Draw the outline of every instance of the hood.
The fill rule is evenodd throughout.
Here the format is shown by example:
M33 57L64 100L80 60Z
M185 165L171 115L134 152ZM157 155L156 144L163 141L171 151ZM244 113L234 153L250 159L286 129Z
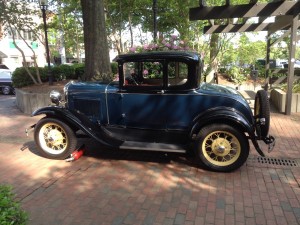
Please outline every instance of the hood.
M106 86L107 88L107 83L93 82L81 82L71 81L65 85L64 91L73 92L105 92Z

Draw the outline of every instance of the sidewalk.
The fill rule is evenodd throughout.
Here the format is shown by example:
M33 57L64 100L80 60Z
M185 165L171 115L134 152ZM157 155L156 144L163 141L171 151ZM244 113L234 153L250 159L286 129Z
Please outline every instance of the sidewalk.
M209 172L196 167L194 160L183 155L152 152L121 152L104 149L91 140L87 140L87 150L85 156L72 163L45 159L39 156L34 145L32 132L27 138L23 130L38 121L41 117L33 118L21 113L15 106L15 97L0 95L0 153L0 184L11 184L23 208L29 213L30 219L29 225L60 225L139 224L193 224L197 225L206 224L256 224L285 225L300 224L300 157L299 153L300 145L300 114L286 116L275 112L271 112L271 125L270 134L276 137L276 146L273 152L267 155L267 159L261 159L252 146L250 156L246 164L238 170L232 173L219 173Z

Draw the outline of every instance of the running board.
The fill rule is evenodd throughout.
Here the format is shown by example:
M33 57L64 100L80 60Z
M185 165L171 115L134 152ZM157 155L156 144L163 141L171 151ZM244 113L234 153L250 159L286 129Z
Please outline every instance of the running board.
M181 145L172 144L158 143L140 142L130 141L126 141L120 145L119 148L120 149L132 150L149 151L153 151L170 152L181 153L185 153L188 151Z

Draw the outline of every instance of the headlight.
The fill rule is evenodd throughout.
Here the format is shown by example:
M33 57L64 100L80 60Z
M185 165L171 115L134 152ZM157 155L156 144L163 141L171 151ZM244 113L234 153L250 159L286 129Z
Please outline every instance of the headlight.
M58 106L62 98L61 94L59 94L61 93L55 90L53 90L50 92L50 96L51 102Z

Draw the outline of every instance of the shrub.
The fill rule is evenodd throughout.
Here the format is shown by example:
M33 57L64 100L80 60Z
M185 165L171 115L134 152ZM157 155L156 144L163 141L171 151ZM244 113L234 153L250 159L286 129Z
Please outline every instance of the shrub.
M74 79L82 78L85 70L85 65L83 64L66 65L62 64L63 65L56 66L51 68L51 72L55 81ZM12 76L13 86L17 88L20 88L26 86L32 85L33 83L32 79L30 77L24 67L20 67L15 70ZM48 68L46 67L42 68L40 67L38 68L40 73L42 82L47 82L48 80ZM116 62L112 62L111 65L112 73L117 75L118 71L118 65ZM35 78L36 78L36 68L34 67L30 67L27 69L29 69Z
M25 86L32 85L33 83L32 79L30 77L24 67L19 67L21 68L18 68L13 72L12 77L13 86L17 88L23 87ZM39 70L41 78L42 81L45 82L48 80L47 73L47 68L42 68L38 67ZM34 67L30 67L27 69L29 69L32 75L36 78L36 68Z
M70 79L77 79L78 77L75 73L75 66L73 65L69 65L61 64L63 65L56 66L52 68L52 73L56 81Z
M26 212L21 209L19 203L17 203L14 199L14 195L11 190L13 190L8 186L0 185L0 224L3 225L24 225L26 224L28 220L28 216Z
M75 71L76 79L79 78L81 78L81 80L84 74L85 69L85 65L83 64L74 64ZM118 73L118 64L116 62L112 62L111 65L112 74L114 75Z
M239 68L234 66L232 67L228 70L228 73L229 79L235 83L240 84L247 79L245 75L241 73Z
M299 81L295 81L293 84L292 93L300 93L300 83ZM279 88L286 92L287 92L287 83L285 83L281 85L280 84Z
M114 75L118 73L118 63L114 62L111 63L111 68L112 72Z
M85 65L83 64L75 64L74 67L75 71L75 75L77 78L78 80L78 78L82 79L85 69Z

